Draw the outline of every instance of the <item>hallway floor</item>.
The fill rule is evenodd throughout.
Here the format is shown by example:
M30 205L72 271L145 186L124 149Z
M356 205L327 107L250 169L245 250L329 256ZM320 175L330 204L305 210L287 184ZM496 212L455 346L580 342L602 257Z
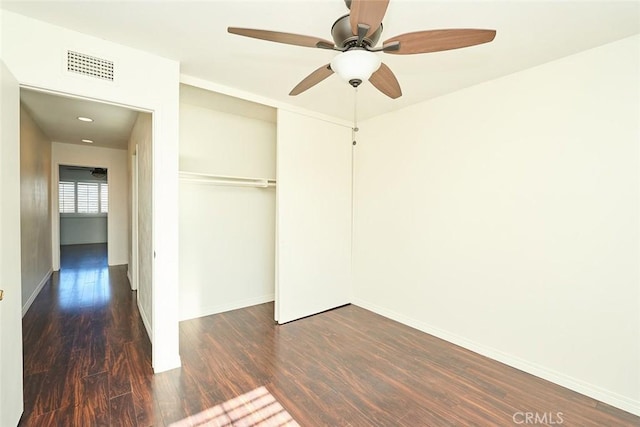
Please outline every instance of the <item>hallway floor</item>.
M55 273L36 299L23 319L25 409L20 426L61 426L136 425L137 416L144 426L153 424L153 410L144 402L152 402L150 391L153 374L150 361L151 347L136 306L135 293L131 291L126 276L126 266L107 267L107 244L61 246L61 270Z
M107 267L105 245L84 245L63 248L61 272L54 274L23 319L25 410L20 426L212 426L290 426L373 427L506 426L541 421L535 425L598 426L639 426L640 418L352 305L279 326L273 323L273 302L180 323L180 346L183 368L154 375L151 366L151 348L126 276L126 266Z

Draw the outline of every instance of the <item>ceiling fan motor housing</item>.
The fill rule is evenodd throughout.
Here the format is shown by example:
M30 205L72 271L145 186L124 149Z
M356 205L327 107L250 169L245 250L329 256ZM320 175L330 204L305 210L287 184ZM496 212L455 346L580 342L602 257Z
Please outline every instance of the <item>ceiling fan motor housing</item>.
M350 22L350 16L347 14L336 20L332 27L331 32L335 45L339 48L344 48L349 49L358 46L358 36L353 34ZM377 43L381 35L383 27L380 23L380 27L373 33L363 38L362 45L365 45L369 47L374 47Z

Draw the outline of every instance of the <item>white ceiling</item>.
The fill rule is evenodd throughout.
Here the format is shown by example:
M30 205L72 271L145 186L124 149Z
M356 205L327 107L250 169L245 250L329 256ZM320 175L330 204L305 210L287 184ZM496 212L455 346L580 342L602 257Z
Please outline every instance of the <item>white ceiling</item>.
M331 40L330 27L337 18L348 12L342 0L176 1L97 2L93 1L4 1L1 7L31 17L180 61L183 74L344 119L353 117L353 90L335 75L297 97L288 97L290 89L312 71L331 60L335 52L267 42L228 34L225 29L229 26L248 27L310 35ZM403 96L395 101L387 98L369 84L362 85L358 93L359 117L366 118L397 109L629 36L640 33L640 1L458 1L454 0L424 1L392 0L385 16L382 41L399 34L426 29L455 28L485 28L498 30L493 43L458 50L420 55L383 55L383 60L395 73L403 89Z
M66 143L96 146L120 149L127 149L130 134L138 112L121 107L87 100L72 98L31 90L21 89L20 95L22 103L40 128L51 141ZM94 122L84 122L77 119L79 116L91 118ZM94 140L92 144L83 143L82 139Z

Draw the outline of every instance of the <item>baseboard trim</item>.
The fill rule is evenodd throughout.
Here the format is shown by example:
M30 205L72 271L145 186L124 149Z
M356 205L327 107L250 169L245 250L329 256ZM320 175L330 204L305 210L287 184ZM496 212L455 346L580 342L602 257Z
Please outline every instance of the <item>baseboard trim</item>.
M197 310L193 310L188 313L180 313L180 321L183 321L197 318L225 312L274 301L275 297L273 293L262 296L244 299L202 308Z
M137 292L136 293L136 303L146 331L150 341L153 346L153 337L151 325L146 314L146 313L140 303Z
M176 354L171 357L164 355L157 359L152 356L152 365L154 373L158 373L178 368L181 366L181 359L179 354ZM138 297L137 298L138 293L136 290L136 303L147 334L152 345L154 345L153 330L147 314L143 308Z
M24 317L36 298L39 294L50 278L53 272L53 269L49 269L49 270L25 303L22 308L22 317Z
M360 299L354 298L352 304L419 330L474 352L564 387L602 402L631 413L640 416L640 402L591 384L552 370L485 345L480 344L444 330L432 326Z
M130 286L130 287L133 291L132 283L131 272L128 268L127 271L127 278L129 282Z

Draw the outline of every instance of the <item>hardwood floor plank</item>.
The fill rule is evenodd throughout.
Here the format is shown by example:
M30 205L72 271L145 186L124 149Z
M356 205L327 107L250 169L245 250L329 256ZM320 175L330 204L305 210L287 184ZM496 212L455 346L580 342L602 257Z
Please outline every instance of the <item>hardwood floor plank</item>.
M44 390L43 385L46 375L46 371L25 376L23 384L24 384L24 414L32 414L36 413L36 404L40 392Z
M164 426L161 415L161 411L154 397L154 384L153 370L151 364L150 344L147 338L145 341L134 341L123 344L123 351L130 367L130 380L132 396L137 424L142 427L155 426Z
M180 375L175 369L174 371L164 372L154 376L152 386L154 399L160 412L161 418L165 424L170 424L190 416L183 406L181 398L178 394L178 390L174 384L174 380L172 377Z
M125 345L109 344L108 358L109 394L110 397L114 397L132 392L131 381L131 370L125 349Z
M78 379L72 388L79 389L78 394L78 399L74 401L66 401L59 407L51 411L45 413L39 414L35 412L25 412L19 425L24 426L42 427L45 426L59 426L63 427L76 426L109 426L109 402L107 394L107 385L108 379L105 373Z
M57 364L47 371L42 382L33 406L33 412L38 415L43 414L60 409L67 406L71 406L75 405L76 388L80 385L73 380L76 378L73 365L69 363L65 364Z
M137 425L141 427L147 427L151 426L162 427L165 425L163 421L160 408L154 396L153 382L149 379L145 379L140 381L136 381L132 383L132 397Z
M40 415L30 414L31 416L25 417L24 414L20 424L20 426L36 427L59 427L74 426L76 409L74 406L66 406Z
M138 426L135 414L135 410L131 393L127 393L110 399L110 409L111 419L110 426L134 427Z
M82 380L82 397L75 413L74 425L79 426L110 426L110 404L108 394L108 389L109 379L107 373L103 373L85 377Z
M618 409L602 402L597 402L596 409L602 414L602 418L610 425L618 425L626 427L631 427L640 425L639 418L627 412L621 411Z
M93 375L98 373L107 372L107 345L105 332L101 330L96 330L91 332L91 340L89 344L89 356L88 371L87 375Z

